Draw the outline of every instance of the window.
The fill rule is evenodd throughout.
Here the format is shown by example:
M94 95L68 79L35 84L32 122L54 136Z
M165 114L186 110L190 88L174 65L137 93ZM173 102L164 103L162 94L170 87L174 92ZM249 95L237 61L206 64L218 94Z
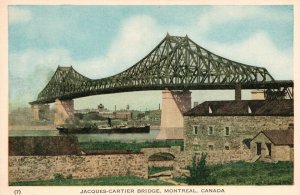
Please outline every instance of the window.
M230 150L229 144L230 145L228 142L224 144L224 149L226 150Z
M199 151L200 147L198 144L194 144L196 145L193 145L194 149L194 151Z
M212 110L210 106L209 107L209 114L212 114Z
M271 156L271 153L272 155L271 150L271 143L266 143L266 144L268 151L268 156L272 157Z
M294 123L289 123L288 125L288 129L291 130L295 129L294 128Z
M251 114L252 112L252 108L251 110L250 106L248 106L248 113Z
M199 133L200 127L199 125L194 125L193 128L193 134L196 135Z
M225 136L229 136L230 134L230 127L226 126L228 127L225 127Z
M210 144L208 146L208 150L214 150L214 145Z
M208 129L208 135L213 135L214 133L214 127L213 126L209 126Z

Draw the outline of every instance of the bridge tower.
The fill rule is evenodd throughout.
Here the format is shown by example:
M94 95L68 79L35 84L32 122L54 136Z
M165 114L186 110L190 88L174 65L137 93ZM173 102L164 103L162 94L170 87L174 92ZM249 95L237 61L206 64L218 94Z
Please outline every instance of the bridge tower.
M183 132L184 122L183 113L191 109L191 92L187 90L183 91L171 91L167 89L162 92L162 105L161 122L160 131L157 137L157 139L183 139Z
M54 124L57 125L61 125L65 124L67 120L72 120L74 117L74 100L61 100L57 99L55 100L54 109L55 107Z
M183 37L177 36L172 36L168 35L147 55L131 67L118 74L99 79L91 79L79 73L72 67L63 67L59 66L50 80L42 91L38 95L37 100L29 103L32 105L56 102L56 110L55 123L59 124L63 123L74 116L74 104L72 99L100 94L106 94L135 91L152 90L163 90L167 88L173 90L224 90L226 89L235 90L235 98L237 101L241 100L241 90L250 89L263 89L265 99L269 100L286 98L293 99L293 81L276 81L265 68L261 67L251 66L227 59L213 53L198 45L187 36ZM170 134L181 134L179 129L183 126L183 120L182 113L191 108L190 92L186 91L163 91L161 131L157 138L164 138L171 139ZM36 109L34 118L38 118L39 109ZM176 139L181 136L175 136Z

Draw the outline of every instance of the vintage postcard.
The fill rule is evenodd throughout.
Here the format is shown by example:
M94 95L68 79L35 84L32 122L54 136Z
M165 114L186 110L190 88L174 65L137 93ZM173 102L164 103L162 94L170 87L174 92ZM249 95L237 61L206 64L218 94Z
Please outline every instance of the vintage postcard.
M1 89L3 109L1 113L1 194L27 195L42 194L246 194L299 194L299 138L297 120L297 91L295 87L299 81L297 64L299 48L299 0L254 2L250 1L144 1L92 1L88 2L70 1L7 1L1 4L1 43L1 70L2 74Z

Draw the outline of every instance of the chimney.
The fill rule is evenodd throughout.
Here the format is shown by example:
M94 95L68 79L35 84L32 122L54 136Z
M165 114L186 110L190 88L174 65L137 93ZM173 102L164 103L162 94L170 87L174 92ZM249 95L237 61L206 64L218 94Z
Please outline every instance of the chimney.
M193 107L195 107L199 105L199 103L200 102L196 101L193 103Z

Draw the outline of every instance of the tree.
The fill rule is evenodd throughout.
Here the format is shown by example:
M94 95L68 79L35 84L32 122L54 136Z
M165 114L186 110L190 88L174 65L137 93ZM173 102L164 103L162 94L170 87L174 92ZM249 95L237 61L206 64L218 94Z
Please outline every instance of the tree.
M98 110L101 111L104 109L104 105L103 104L99 104L98 106Z
M145 117L145 114L143 113L138 113L137 118L137 119L141 119Z
M211 177L209 168L206 165L206 154L203 153L202 152L200 161L197 162L196 157L196 156L193 157L192 166L189 166L188 168L190 172L190 177L187 178L187 183L190 185L207 185L216 184L216 179L212 177Z

